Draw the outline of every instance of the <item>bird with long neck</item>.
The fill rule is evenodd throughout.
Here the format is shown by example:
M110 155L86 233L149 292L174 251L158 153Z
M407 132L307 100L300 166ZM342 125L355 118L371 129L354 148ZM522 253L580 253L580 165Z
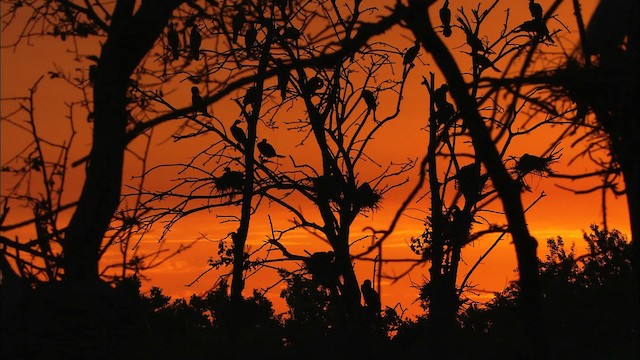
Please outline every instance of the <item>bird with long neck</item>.
M449 4L449 0L445 0L445 1L442 7L439 11L439 14L443 29L443 34L445 37L449 37L452 35L451 18L451 11L448 6Z
M277 154L277 153L273 146L267 142L267 139L262 139L257 145L258 150L263 157L268 159L271 158L275 157L280 158L284 158L284 156Z
M180 42L178 32L176 31L176 27L175 23L170 23L167 35L168 45L174 60L176 60L179 58L180 48Z
M413 65L413 63L417 56L419 52L420 46L419 40L415 40L414 45L406 51L403 57L403 65Z
M197 27L195 26L191 29L190 36L190 56L193 60L197 60L196 61L200 59L200 49L202 41L202 38L200 33Z
M247 141L247 137L243 129L238 126L242 121L240 120L235 120L235 121L231 127L230 126L230 131L234 139L240 144L244 147Z

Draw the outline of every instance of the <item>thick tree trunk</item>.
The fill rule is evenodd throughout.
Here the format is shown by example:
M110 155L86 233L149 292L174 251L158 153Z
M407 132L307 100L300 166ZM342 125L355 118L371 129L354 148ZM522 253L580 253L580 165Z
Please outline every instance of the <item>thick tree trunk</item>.
M467 91L467 86L456 63L451 54L435 32L428 16L428 2L423 0L410 0L405 19L409 27L426 50L432 53L435 61L445 76L458 109L462 112L463 120L469 129L477 156L484 164L500 197L509 224L509 228L515 246L520 278L521 297L520 302L525 330L531 342L531 349L537 358L548 358L549 351L547 339L542 320L542 303L540 286L538 277L537 242L529 233L524 214L520 191L520 184L508 174L488 131L478 111L476 102Z
M137 12L133 13L135 0L119 0L115 7L108 38L102 49L94 86L94 115L93 144L86 170L86 177L76 210L73 215L67 228L63 244L64 258L64 281L71 283L97 283L99 279L98 273L99 251L102 240L120 200L124 155L126 144L125 139L128 116L126 92L128 88L130 76L154 44L166 26L173 10L182 2L177 0L157 2L153 1L143 1Z

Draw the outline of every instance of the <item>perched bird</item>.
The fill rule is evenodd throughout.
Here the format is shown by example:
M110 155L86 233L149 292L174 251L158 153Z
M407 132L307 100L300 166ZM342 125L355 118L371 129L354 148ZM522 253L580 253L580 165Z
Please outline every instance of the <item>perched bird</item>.
M526 32L536 34L539 39L553 43L555 43L550 35L549 30L544 21L535 19L526 21L514 29L517 32Z
M275 61L277 69L277 86L280 91L280 94L283 101L286 97L288 84L290 80L290 73L288 69L284 65L283 61L280 59L276 59Z
M243 100L243 104L246 108L250 103L252 106L259 100L259 96L257 88L255 86L251 86L246 92Z
M465 198L465 201L470 204L473 204L478 201L478 198L484 186L486 179L486 177L481 176L481 170L480 163L475 162L460 168L454 177L457 181L458 188Z
M403 58L403 65L413 64L413 63L417 56L420 48L420 44L418 40L415 40L414 46L413 46L406 51Z
M293 26L289 26L284 28L282 32L282 36L283 38L295 41L299 39L301 35L299 30Z
M308 93L312 95L314 95L317 91L321 89L324 83L322 79L318 76L314 76L308 80L306 85L305 88Z
M492 68L494 70L498 72L501 72L501 70L495 66L494 62L492 61L486 56L482 54L476 53L472 53L472 54L474 62L483 70L488 68Z
M271 158L276 157L283 158L284 156L277 154L277 153L272 145L267 142L267 139L262 139L257 145L257 147L261 155L266 158Z
M255 27L252 23L249 23L249 26L244 35L245 47L247 52L249 52L251 48L255 45L257 38L257 31Z
M230 127L230 131L235 140L239 143L244 146L246 144L247 138L247 137L243 129L238 126L242 121L240 120L236 120L232 126Z
M200 50L202 39L201 35L199 31L195 25L191 30L190 35L190 56L193 60L197 60L196 61L200 59Z
M363 90L362 91L362 97L364 100L369 110L374 111L376 110L377 106L375 97L372 91L365 89Z
M533 0L529 0L529 9L532 17L537 20L542 20L543 14L543 10L541 5Z
M454 106L450 103L445 100L443 103L437 105L438 107L435 114L436 116L437 124L440 125L444 124L448 124L451 119L455 113Z
M449 89L448 84L444 83L439 87L439 88L434 90L432 96L434 102L438 107L442 104L446 103L446 95Z
M196 116L199 111L202 115L209 117L213 117L207 112L207 107L202 97L200 96L198 87L196 86L192 86L191 90L192 96L192 104L194 108L196 114Z
M174 60L177 60L179 57L180 47L180 43L179 36L177 32L175 27L175 23L170 23L169 26L167 37L170 51L171 51Z
M379 315L381 311L381 302L379 294L373 289L371 281L372 280L366 279L361 286L361 289L366 308L370 310L373 314Z
M465 24L462 28L465 33L466 37L466 41L468 45L469 45L473 52L486 52L487 50L484 45L482 41L477 37L477 35L472 32Z
M232 39L233 43L237 43L238 38L241 31L246 21L246 20L243 9L241 7L237 7L237 12L232 18Z
M448 7L449 3L449 0L445 0L445 1L442 7L439 11L439 14L440 18L443 28L443 35L446 37L450 37L452 33L451 20L451 11Z

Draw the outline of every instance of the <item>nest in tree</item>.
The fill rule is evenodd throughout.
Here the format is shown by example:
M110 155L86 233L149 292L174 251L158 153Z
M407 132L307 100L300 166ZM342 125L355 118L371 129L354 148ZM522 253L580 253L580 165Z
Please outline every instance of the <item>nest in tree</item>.
M379 209L382 196L372 189L369 183L365 182L360 186L356 189L354 203L355 207L359 210L375 210Z
M519 176L523 177L529 174L533 174L544 177L551 175L553 172L550 166L553 162L555 162L560 158L557 151L546 157L540 157L526 153L524 154L518 159L514 169Z
M242 172L238 171L233 171L227 167L224 174L220 177L214 178L214 182L217 190L222 193L230 192L235 190L239 191L243 189L243 182L244 176Z

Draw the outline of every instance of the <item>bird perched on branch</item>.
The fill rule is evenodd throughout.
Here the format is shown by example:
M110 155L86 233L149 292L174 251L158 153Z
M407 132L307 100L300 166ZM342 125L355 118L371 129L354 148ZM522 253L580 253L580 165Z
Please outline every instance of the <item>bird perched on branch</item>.
M468 165L461 167L453 178L457 181L458 188L464 197L466 202L469 204L475 204L479 198L488 176L481 176L481 165L477 161Z
M191 90L192 96L192 104L194 108L194 111L196 115L200 112L203 115L207 117L211 117L213 116L208 113L206 103L205 105L204 99L200 96L199 92L199 88L196 86L192 86Z
M245 48L248 54L249 53L251 49L255 44L257 40L257 30L253 24L253 23L249 22L249 26L244 35L245 47Z
M253 86L248 89L247 90L243 99L243 104L245 107L249 105L250 104L255 107L256 102L260 100L259 97L258 90L256 86Z
M200 50L202 39L201 35L199 31L195 25L191 30L190 35L190 56L193 60L197 60L196 61L200 59Z
M288 84L290 80L290 73L288 69L284 65L283 61L280 59L275 59L276 68L277 74L277 88L279 89L282 101L286 98Z
M261 155L265 158L274 158L272 157L284 158L284 156L277 154L277 153L272 145L267 142L267 139L262 139L257 145L257 147Z
M307 81L305 88L307 92L311 95L313 95L319 90L323 87L324 83L322 79L318 76L314 76Z
M439 14L443 29L443 34L445 37L449 37L452 35L451 18L451 11L448 7L449 3L449 0L445 0L445 1L442 7L439 11Z
M179 36L176 30L176 26L175 23L170 23L167 35L168 44L174 60L176 60L179 58L180 48L180 43Z
M243 129L238 126L242 121L238 119L233 124L230 128L230 131L235 140L243 146L243 148L246 143L247 139L247 137Z
M542 20L543 14L543 10L541 5L533 0L529 0L529 5L528 5L530 12L531 16L536 20Z
M434 103L438 106L445 103L446 101L446 95L449 89L449 88L448 84L444 83L439 87L439 88L434 90L432 94L432 96Z
M377 107L375 96L372 91L365 89L363 90L362 91L362 97L367 105L368 109L372 111L375 111Z
M243 8L241 6L237 6L236 8L237 10L236 14L232 17L232 39L233 43L237 43L238 38L246 21Z
M374 314L379 315L381 311L381 304L380 295L373 289L371 280L366 279L361 286L361 289L366 308Z
M458 20L461 24L462 29L465 33L467 43L470 47L473 52L482 52L491 53L490 49L486 48L484 44L465 22L458 16Z
M414 45L405 52L403 59L403 65L413 65L413 63L417 56L419 52L420 46L419 40L415 40Z
M488 57L483 54L480 54L475 52L471 54L475 63L483 70L489 68L491 68L497 72L501 72L501 70L495 66L494 62L488 58Z

